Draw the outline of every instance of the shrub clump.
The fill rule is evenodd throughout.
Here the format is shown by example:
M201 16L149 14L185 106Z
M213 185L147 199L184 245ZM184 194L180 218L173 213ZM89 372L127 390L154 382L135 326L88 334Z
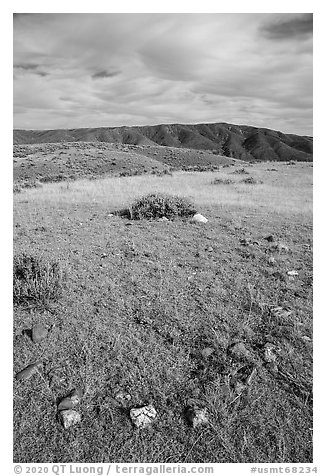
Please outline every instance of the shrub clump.
M63 274L59 262L55 261L49 261L43 258L22 253L18 255L14 256L13 273L13 299L15 304L25 304L30 303L45 304L52 300L56 300L61 296L63 284Z
M234 174L240 174L249 175L249 173L245 168L242 168L238 169L231 173Z
M258 184L262 184L263 182L254 178L250 176L251 177L246 178L242 180L241 179L241 183L250 184L254 184L252 185Z
M233 180L226 178L228 179L215 178L211 183L214 185L221 185L219 184L226 185L233 184L234 182Z
M178 217L186 217L193 216L197 211L191 201L186 198L178 196L158 193L151 193L135 201L130 208L130 219L156 219L164 217L171 219Z

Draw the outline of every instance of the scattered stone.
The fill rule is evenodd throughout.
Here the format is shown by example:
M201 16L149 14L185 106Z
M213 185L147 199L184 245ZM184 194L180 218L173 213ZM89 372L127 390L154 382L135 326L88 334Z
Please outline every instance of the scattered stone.
M163 222L169 222L170 220L166 217L164 216L160 218L159 217L158 221Z
M268 362L267 364L266 362L266 367L272 374L276 374L278 371L278 367L276 363L274 362Z
M282 272L278 271L275 271L272 275L275 279L279 279L281 281L285 282L286 280Z
M248 350L243 342L237 342L239 343L232 344L228 349L229 353L234 357L241 360L242 359L250 359L251 355L250 351Z
M201 351L201 353L202 357L206 359L207 358L214 353L215 349L211 347L207 347L205 348Z
M64 428L67 429L76 424L80 423L81 419L81 415L77 411L70 409L66 409L68 410L61 410L59 414L59 418Z
M270 234L271 235L266 236L264 239L269 242L274 242L275 240L275 239L274 235Z
M241 239L240 240L240 244L243 246L248 246L250 245L250 241L248 239L244 238L243 238Z
M37 368L42 364L39 362L28 365L25 369L24 369L16 374L16 379L19 380L26 380L30 378L37 370Z
M266 343L264 347L264 358L265 362L269 363L274 362L276 361L277 357L274 352L275 347L274 345L270 343Z
M48 333L48 329L42 325L40 324L36 324L32 329L32 339L34 343L38 343L45 339L46 338Z
M302 335L302 339L307 342L311 342L313 340L308 336L304 335L303 337Z
M72 409L80 403L82 397L82 393L81 389L73 389L67 397L63 398L60 402L58 406L59 411Z
M101 258L104 258L108 256L107 253L102 253Z
M281 306L275 306L277 307L272 307L269 309L272 316L279 319L286 319L291 315L293 314L293 311L289 309L282 308Z
M122 391L118 391L120 392L117 392L115 396L114 395L115 400L119 402L119 403L123 405L129 402L130 402L131 398L132 398L130 394L126 392Z
M208 222L207 218L202 215L198 213L196 213L191 219L190 221L194 223L206 223Z
M298 276L299 273L297 271L293 270L292 271L288 271L287 274L288 275L294 277L294 276Z
M199 408L195 406L196 407L190 407L186 408L185 412L185 416L189 424L194 428L198 427L199 426L205 425L209 423L208 416L208 412L207 408Z
M130 410L130 417L132 421L132 422L136 427L137 428L141 429L146 427L153 423L157 415L157 413L153 405L149 405L142 407L138 408L134 408Z
M206 251L209 252L213 252L214 251L213 247L209 246L210 247L206 248Z
M274 257L269 257L267 261L268 261L268 264L273 265L277 262L276 261Z
M110 213L106 216L111 217L115 216L114 215L113 213Z
M283 243L279 242L279 243L274 244L271 249L276 251L283 252L281 251L288 252L289 252L289 247Z

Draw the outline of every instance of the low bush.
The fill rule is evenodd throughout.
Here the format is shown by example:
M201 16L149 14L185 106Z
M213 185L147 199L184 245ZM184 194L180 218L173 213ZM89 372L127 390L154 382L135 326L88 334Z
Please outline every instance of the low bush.
M229 179L215 178L211 183L215 185L226 185L233 184L234 182L233 180Z
M32 303L45 304L53 300L57 300L60 296L62 292L64 274L61 269L59 262L55 261L49 261L44 258L37 256L29 255L25 253L14 256L13 273L13 299L15 304L23 304Z
M173 195L169 195L160 193L152 193L140 198L133 203L130 208L130 219L155 219L164 217L171 219L178 217L186 217L193 216L197 211L191 201L186 198Z
M246 178L242 180L241 179L241 183L250 184L259 184L263 183L263 182L254 178L250 176L251 177Z
M249 173L245 168L242 168L238 169L231 173L234 174L238 174L249 175Z

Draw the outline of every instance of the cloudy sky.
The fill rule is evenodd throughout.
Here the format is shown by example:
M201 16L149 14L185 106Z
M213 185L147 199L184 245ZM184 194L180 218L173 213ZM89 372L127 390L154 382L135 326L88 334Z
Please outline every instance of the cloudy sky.
M312 135L312 15L295 13L191 14L14 14L14 128L43 129L179 123L223 122L261 126L292 133Z

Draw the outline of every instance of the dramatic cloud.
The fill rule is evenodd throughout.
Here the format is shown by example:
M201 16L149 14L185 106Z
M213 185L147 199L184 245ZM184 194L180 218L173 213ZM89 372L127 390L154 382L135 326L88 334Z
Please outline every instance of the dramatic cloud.
M284 39L303 39L312 35L313 31L313 14L306 14L298 17L288 19L284 20L280 20L267 25L261 29L271 38L283 40Z
M94 79L108 78L113 77L119 74L119 71L115 71L109 72L105 70L104 71L100 71L96 73L93 74L92 77Z
M225 122L257 125L300 134L312 134L312 15L304 14L25 14L14 16L14 127L31 129L89 127L169 123Z

